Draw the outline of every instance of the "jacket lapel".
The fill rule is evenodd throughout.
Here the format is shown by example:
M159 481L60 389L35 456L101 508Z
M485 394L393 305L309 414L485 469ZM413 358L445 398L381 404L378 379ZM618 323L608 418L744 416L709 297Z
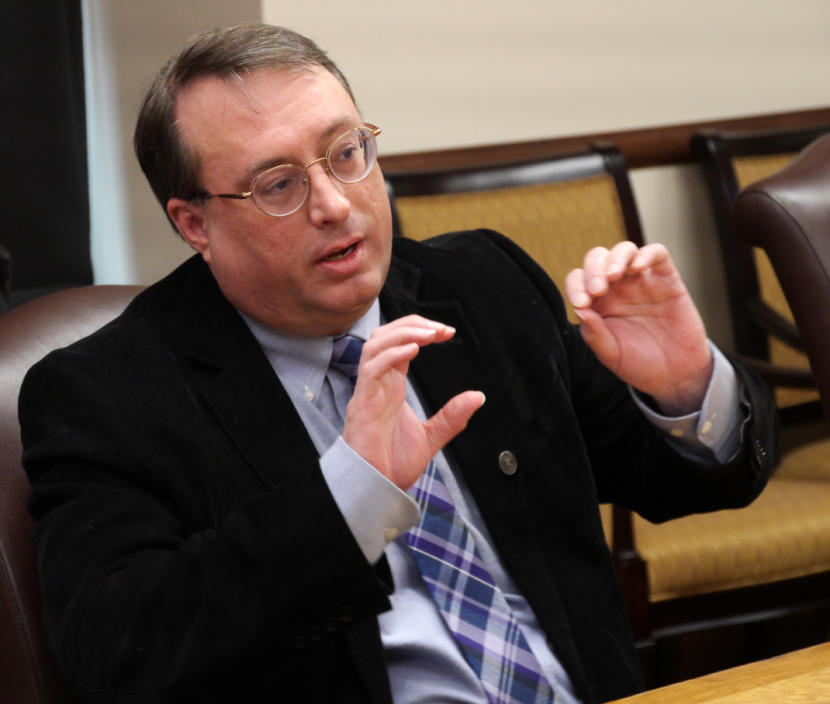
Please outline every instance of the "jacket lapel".
M433 413L455 395L466 390L480 390L488 400L474 415L468 427L451 442L446 451L454 456L473 494L478 507L490 522L499 523L501 517L512 520L516 507L508 502L500 482L488 480L487 475L503 480L498 459L501 452L511 449L517 430L526 427L531 419L528 409L516 405L504 382L494 370L462 305L456 300L433 299L423 292L430 287L422 285L420 269L394 257L387 284L381 297L382 311L389 320L413 313L451 325L457 330L453 339L445 343L423 347L411 366L411 374L425 403L427 412Z
M223 296L207 266L198 261L191 271L191 278L181 287L174 314L174 318L183 368L195 392L201 396L238 451L267 486L271 486L287 478L286 472L309 474L310 469L319 474L318 455L292 403L258 344L239 314Z

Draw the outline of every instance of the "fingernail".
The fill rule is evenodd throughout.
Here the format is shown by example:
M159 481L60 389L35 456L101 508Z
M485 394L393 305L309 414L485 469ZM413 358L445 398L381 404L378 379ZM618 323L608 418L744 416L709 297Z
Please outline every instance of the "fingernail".
M483 392L479 391L479 393L481 397L481 402L480 407L484 405L486 402L486 396Z
M584 313L581 309L577 308L574 308L574 312L577 317L581 320L585 319Z
M604 290L605 282L603 278L597 277L592 277L588 282L587 289L588 287L589 292L598 293Z
M591 300L590 296L584 293L579 293L572 296L571 303L574 308L583 308L587 307L591 304Z

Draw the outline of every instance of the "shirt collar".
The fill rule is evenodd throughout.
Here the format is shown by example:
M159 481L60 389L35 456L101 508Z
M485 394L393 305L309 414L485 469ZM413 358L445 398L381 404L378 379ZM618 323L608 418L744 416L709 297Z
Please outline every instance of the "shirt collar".
M304 337L281 332L249 317L240 311L241 316L260 345L281 382L292 395L318 398L330 363L333 343L336 336L312 337ZM380 307L377 298L368 311L346 332L363 340L367 340L374 329L380 325Z

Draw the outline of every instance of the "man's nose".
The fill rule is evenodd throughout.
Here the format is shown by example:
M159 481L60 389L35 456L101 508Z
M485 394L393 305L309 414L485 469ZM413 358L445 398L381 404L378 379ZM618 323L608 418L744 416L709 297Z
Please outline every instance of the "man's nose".
M345 193L342 183L335 178L329 171L324 161L309 167L307 171L309 182L308 206L309 210L309 216L313 224L318 227L333 223L339 223L345 221L350 212L350 202Z

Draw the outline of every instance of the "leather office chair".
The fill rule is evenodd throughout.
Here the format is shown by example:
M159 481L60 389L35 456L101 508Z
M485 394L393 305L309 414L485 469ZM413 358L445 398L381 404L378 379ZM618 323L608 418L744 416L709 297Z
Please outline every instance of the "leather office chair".
M737 239L748 247L760 247L770 260L798 329L801 344L809 359L813 377L820 394L826 419L830 420L830 133L808 145L793 162L773 175L754 183L741 192L734 206L733 223Z
M12 704L68 704L73 701L64 684L48 649L40 619L40 592L37 574L33 522L26 510L29 485L21 464L21 447L17 411L17 400L21 382L28 368L52 349L64 346L95 330L119 314L141 288L133 286L90 286L64 290L30 301L0 315L0 700Z

